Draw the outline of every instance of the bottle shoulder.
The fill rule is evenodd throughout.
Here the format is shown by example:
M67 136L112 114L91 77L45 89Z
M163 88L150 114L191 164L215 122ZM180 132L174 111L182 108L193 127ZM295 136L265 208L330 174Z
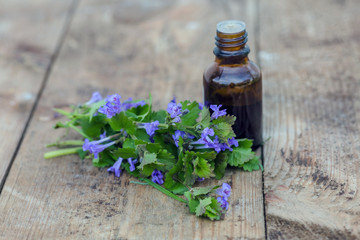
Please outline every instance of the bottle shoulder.
M204 72L204 81L210 82L214 82L222 85L235 84L237 85L248 84L261 80L261 72L259 68L253 61L249 60L244 64L221 64L215 61L208 66Z

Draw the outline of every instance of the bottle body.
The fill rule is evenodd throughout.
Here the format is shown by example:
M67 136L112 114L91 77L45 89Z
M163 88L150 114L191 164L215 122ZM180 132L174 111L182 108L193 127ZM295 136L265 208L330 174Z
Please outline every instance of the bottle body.
M243 44L239 51L219 51L219 47L215 47L214 52L216 56L215 60L205 71L203 76L204 98L204 103L208 106L213 104L222 105L222 109L226 109L227 113L236 117L236 121L233 128L237 138L247 138L253 140L253 148L256 148L262 144L262 75L258 66L253 62L248 59L249 49Z
M228 114L236 116L236 121L233 128L237 138L246 138L253 139L253 143L254 147L258 147L262 142L262 78L260 70L252 61L248 61L248 63L241 66L228 66L215 63L212 64L205 70L203 78L204 94L204 101L207 106L214 104L218 105L222 103L222 109L226 109Z

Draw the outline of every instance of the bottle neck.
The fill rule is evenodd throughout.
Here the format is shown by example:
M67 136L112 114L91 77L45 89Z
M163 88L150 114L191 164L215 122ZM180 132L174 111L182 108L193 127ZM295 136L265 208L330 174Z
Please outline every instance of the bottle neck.
M247 33L244 27L241 31L234 33L233 32L229 33L222 31L222 29L217 29L215 40L215 47L213 52L216 57L216 61L225 62L232 62L236 61L237 62L248 61L248 55L250 52L250 47L246 46L247 40Z

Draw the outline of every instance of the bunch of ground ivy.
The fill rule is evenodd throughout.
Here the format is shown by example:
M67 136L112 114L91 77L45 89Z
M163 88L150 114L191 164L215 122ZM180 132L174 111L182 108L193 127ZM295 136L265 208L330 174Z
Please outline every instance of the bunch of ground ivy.
M92 158L93 165L97 167L109 167L107 170L119 178L123 170L142 181L133 183L147 184L152 186L171 197L188 205L191 213L214 220L219 220L228 208L231 186L224 182L221 186L198 187L192 188L193 184L214 177L219 180L224 176L225 170L228 165L248 171L257 170L261 167L259 159L251 149L252 141L245 139L236 139L232 127L235 121L235 117L226 114L226 110L221 110L221 105L212 105L208 108L200 103L188 101L177 103L175 98L169 103L166 110L153 111L151 96L148 100L136 101L130 99L122 101L120 95L115 94L103 99L99 93L95 92L90 100L82 105L72 106L72 111L68 112L60 109L55 109L55 111L67 117L67 121L57 123L54 128L68 128L73 129L83 136L84 141L74 140L58 142L47 146L58 146L59 150L46 153L44 158L50 158L70 154L77 154L82 158ZM178 195L185 195L184 199Z

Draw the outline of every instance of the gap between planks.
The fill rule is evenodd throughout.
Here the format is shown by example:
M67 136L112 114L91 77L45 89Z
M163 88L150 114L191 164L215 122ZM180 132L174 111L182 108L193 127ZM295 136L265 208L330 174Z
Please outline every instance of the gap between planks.
M56 44L56 47L51 57L50 62L47 68L39 90L36 96L35 102L32 107L24 128L14 152L11 158L10 162L0 183L0 196L14 161L17 155L22 144L23 140L38 104L41 97L48 81L52 69L60 52L67 34L69 29L74 15L79 4L80 0L73 0L73 1L69 8L60 36Z

